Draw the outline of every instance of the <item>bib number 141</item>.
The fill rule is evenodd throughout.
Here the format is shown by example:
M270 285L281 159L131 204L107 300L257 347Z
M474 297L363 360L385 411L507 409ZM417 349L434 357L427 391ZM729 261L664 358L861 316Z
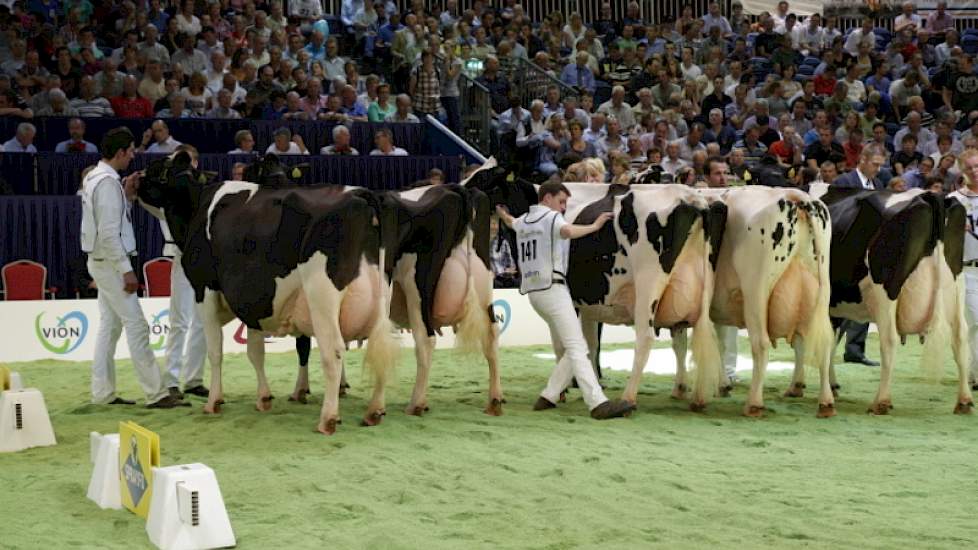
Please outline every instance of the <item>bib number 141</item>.
M537 240L535 239L528 242L524 242L520 243L521 247L520 253L521 261L526 262L535 260L537 256Z

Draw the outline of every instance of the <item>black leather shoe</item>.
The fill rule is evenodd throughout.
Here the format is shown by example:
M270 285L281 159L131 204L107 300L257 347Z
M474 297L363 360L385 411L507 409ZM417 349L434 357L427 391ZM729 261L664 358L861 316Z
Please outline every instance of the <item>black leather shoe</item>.
M875 367L879 366L881 364L879 362L872 360L865 356L856 357L852 357L846 356L843 360L848 363L853 363L862 364L866 366Z
M187 395L193 395L205 398L209 396L209 390L202 385L198 384L189 388L185 388L183 393Z
M539 396L533 407L533 411L538 411L556 408L556 404L553 403L541 396Z
M107 403L109 405L136 405L135 401L124 399L120 397L116 397L114 400Z
M619 400L609 400L595 407L590 413L591 417L598 420L602 420L627 416L636 408L634 404Z
M181 401L184 397L183 393L176 387L168 387L169 396L173 398Z
M147 405L146 408L151 409L170 409L178 407L187 407L191 406L190 403L176 399L169 395L154 403Z

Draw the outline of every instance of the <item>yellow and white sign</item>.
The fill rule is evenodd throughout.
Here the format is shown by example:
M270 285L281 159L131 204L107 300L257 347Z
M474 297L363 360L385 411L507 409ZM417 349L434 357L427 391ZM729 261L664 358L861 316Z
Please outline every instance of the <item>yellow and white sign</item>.
M160 442L157 434L133 422L119 422L119 470L122 505L140 517L147 518L152 497L153 477L153 467L160 467Z

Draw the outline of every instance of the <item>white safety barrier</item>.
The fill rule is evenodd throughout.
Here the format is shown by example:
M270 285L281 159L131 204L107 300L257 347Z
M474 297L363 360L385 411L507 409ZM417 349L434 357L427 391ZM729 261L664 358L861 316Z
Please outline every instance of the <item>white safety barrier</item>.
M153 469L154 487L146 528L150 541L162 550L192 550L235 546L236 542L215 473L212 469L202 464L188 464Z
M91 361L94 357L94 343L99 324L97 300L0 301L0 332L11 345L0 346L0 362L28 361L51 359L74 361ZM504 289L494 291L493 311L500 328L500 343L501 347L530 345L551 345L548 328L532 308L526 296L520 295L517 290ZM166 339L169 335L169 298L145 298L140 301L150 327L150 344L157 354L162 356L166 347ZM224 326L224 353L246 353L246 327L237 320ZM634 342L634 333L630 327L605 326L602 343ZM285 352L294 350L294 337L266 338L266 349L268 353ZM119 342L115 358L125 358L130 355L124 334ZM439 348L454 347L454 339L450 330L446 330L445 337L437 339ZM406 348L414 345L409 333L403 333L401 341Z
M14 452L35 447L56 445L56 440L42 393L34 388L4 390L0 396L0 452ZM19 375L16 380L16 387L20 386ZM15 380L11 377L12 387Z
M93 470L87 494L87 498L93 501L102 509L122 509L119 467L120 445L120 438L118 433L102 435L96 432L90 432L91 458L93 465Z

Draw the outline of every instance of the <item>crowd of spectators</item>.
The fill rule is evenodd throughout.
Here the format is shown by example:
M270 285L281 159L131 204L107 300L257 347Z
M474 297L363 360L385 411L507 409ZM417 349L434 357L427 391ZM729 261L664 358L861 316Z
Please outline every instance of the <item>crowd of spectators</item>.
M783 0L771 12L747 15L736 0L728 14L714 1L702 15L685 5L674 19L643 20L638 2L628 3L625 13L614 17L611 4L602 2L598 19L586 24L579 13L550 12L542 21L532 21L517 0L507 0L497 9L477 0L464 10L455 2L412 1L406 10L389 0L344 0L339 14L325 14L319 0L19 0L0 4L0 116L25 120L3 146L5 151L31 151L34 131L28 119L43 116L68 116L71 139L58 145L60 151L89 151L93 146L84 139L84 118L104 116L158 118L141 142L145 151L173 150L180 136L170 136L162 119L183 118L416 122L431 114L457 132L460 127L461 74L472 77L488 90L494 145L503 159L529 178L558 177L567 166L582 159L601 158L609 181L652 169L659 181L704 182L707 158L724 157L734 178L745 183L790 184L826 180L855 168L865 147L882 156L881 177L907 187L923 186L939 176L950 190L957 182L954 154L978 144L978 80L972 55L978 51L978 33L959 35L944 2L923 16L908 1L887 31L869 17L854 29L841 30L833 16L797 16ZM520 59L529 60L554 79L543 95L527 103L511 81ZM265 148L285 154L310 154L300 137L282 129ZM349 146L349 132L338 128L320 154L362 154ZM380 131L370 154L408 154ZM228 150L255 151L254 137L238 134Z

